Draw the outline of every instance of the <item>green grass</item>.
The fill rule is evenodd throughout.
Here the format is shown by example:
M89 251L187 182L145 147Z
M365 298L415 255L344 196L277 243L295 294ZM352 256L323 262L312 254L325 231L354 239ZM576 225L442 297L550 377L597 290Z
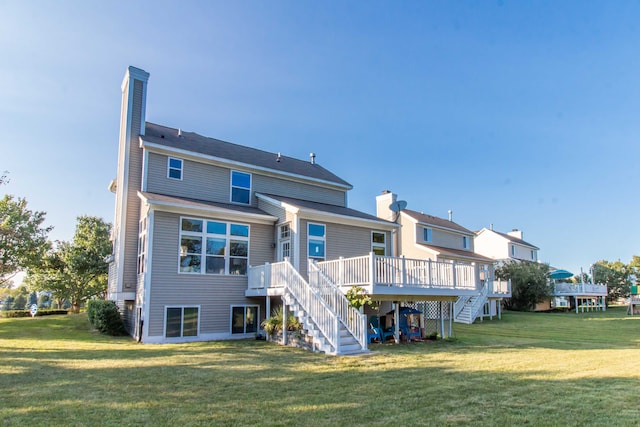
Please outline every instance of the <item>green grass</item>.
M0 425L234 425L329 425L334 426L375 425L637 425L640 420L638 389L640 377L640 317L626 317L624 307L602 313L558 314L506 313L501 321L494 320L472 325L454 325L454 340L396 345L372 345L373 354L360 357L332 357L254 340L165 345L145 345L132 342L130 338L107 338L89 330L85 315L0 320Z

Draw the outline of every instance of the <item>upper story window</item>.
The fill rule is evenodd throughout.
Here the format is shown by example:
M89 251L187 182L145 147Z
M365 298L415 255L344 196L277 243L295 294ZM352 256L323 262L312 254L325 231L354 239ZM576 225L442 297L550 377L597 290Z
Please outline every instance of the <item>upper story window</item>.
M516 249L515 245L511 245L511 256L514 257L516 256Z
M470 241L468 236L462 236L462 245L464 249L469 249L470 247Z
M535 250L531 250L531 260L534 261L536 260L536 252Z
M432 242L432 229L430 228L426 228L426 226L423 230L423 240L426 242Z
M177 158L169 157L167 165L167 177L173 179L182 180L183 164L183 160Z
M386 237L385 233L381 232L377 232L373 231L372 234L372 252L376 255L385 256L386 252Z
M325 259L326 226L322 224L308 223L308 257L321 260Z
M231 171L231 201L237 203L250 204L251 188L251 174L237 171Z
M180 261L179 272L184 273L207 274L246 275L248 263L249 229L248 225L230 223L215 221L208 221L192 218L182 218L180 234Z
M146 260L146 244L147 224L146 217L139 222L139 233L138 246L137 269L137 273L141 274L145 272L146 266L145 262Z

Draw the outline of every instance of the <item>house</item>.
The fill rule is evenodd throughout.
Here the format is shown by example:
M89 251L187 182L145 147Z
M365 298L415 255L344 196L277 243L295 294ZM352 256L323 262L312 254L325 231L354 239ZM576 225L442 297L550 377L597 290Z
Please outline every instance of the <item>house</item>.
M117 178L108 186L115 195L115 217L112 237L114 250L110 258L108 298L117 302L129 333L142 342L157 343L254 337L262 320L269 315L272 297L281 303L283 293L271 290L263 292L249 285L251 269L286 261L293 274L305 281L308 276L308 259L317 262L366 254L374 250L384 255L393 255L391 237L398 225L347 207L347 193L353 188L350 184L321 166L312 154L309 160L301 160L223 141L146 121L146 96L149 73L129 66L122 84L122 107Z
M503 233L493 230L493 225L488 228L484 228L477 232L475 238L475 248L476 252L497 261L514 260L522 260L534 262L538 262L538 254L539 248L523 240L523 231L515 229L507 233Z
M320 165L312 153L307 161L207 137L191 132L146 121L146 96L149 73L129 66L122 84L122 103L117 176L108 187L115 195L115 216L112 234L113 253L109 258L108 298L118 304L129 333L144 343L165 343L254 337L276 305L292 311L302 323L305 339L313 349L333 355L367 351L369 322L373 307L366 307L364 314L351 306L345 295L354 289L366 293L389 312L395 340L400 340L401 308L419 301L436 301L439 314L441 336L445 336L443 312L461 296L474 297L483 286L479 268L471 252L462 247L452 263L453 249L430 258L410 259L398 256L397 241L401 224L349 208L346 200L352 185ZM427 254L442 250L424 247ZM467 230L460 231L467 237L472 237Z
M493 264L495 260L475 252L474 232L453 221L453 216L451 211L446 219L409 209L397 209L398 204L397 195L389 191L385 191L376 198L377 217L398 222L401 228L398 238L399 255L409 258L425 259L452 264L473 265L477 282L481 284L476 295L458 295L451 297L455 301L454 310L454 321L472 323L479 316L490 315L500 315L500 300L510 296L510 288L508 283L494 280Z

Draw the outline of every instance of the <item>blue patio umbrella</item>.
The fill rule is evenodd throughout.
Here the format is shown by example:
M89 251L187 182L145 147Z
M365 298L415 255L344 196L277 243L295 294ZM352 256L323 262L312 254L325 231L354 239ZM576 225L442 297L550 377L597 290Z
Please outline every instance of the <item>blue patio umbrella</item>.
M556 280L561 279L565 279L573 277L573 273L570 272L566 270L555 270L551 272L550 271L549 276L550 278Z

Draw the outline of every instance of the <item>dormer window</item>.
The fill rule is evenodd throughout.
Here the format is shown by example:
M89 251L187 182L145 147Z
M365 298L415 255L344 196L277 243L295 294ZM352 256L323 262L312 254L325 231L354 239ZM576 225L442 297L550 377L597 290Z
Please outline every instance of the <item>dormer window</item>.
M424 242L432 242L432 229L430 228L424 228L423 231L423 238Z
M245 204L250 204L251 188L251 174L237 171L231 171L231 202Z
M183 160L177 158L169 157L167 165L167 177L171 179L182 180Z

